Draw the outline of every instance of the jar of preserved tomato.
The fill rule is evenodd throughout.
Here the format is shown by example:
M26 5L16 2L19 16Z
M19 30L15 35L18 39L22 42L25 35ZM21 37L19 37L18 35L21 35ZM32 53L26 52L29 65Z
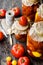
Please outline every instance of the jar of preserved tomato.
M39 7L38 9L37 7L37 11L35 17L35 22L43 21L43 5L42 3Z
M27 36L27 50L28 54L32 57L43 59L43 22L36 22L38 23L34 23L30 29Z
M35 15L36 11L39 6L39 3L38 2L40 1L36 0L22 0L22 14L26 16L26 17L32 19L30 20L34 20Z
M29 26L28 23L27 18L25 16L21 16L18 20L17 18L12 27L12 32L13 32L15 37L18 41L25 42L26 42L27 38L27 34Z

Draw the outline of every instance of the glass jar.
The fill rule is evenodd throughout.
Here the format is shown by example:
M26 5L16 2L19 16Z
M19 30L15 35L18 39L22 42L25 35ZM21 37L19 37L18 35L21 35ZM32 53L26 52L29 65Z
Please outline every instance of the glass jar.
M15 28L13 30L15 38L19 41L24 42L26 41L27 37L28 25L28 24L25 26L20 25L18 20L16 21L15 22L13 27Z
M43 38L42 40L43 36L42 34L42 36L38 34L40 33L36 32L35 25L37 23L33 24L33 25L29 32L28 31L27 40L27 51L28 53L31 57L43 59ZM39 21L38 25L40 23ZM42 24L43 24L43 23L42 22Z
M15 38L20 41L22 42L26 42L27 34L15 34Z
M26 16L26 17L32 19L30 20L34 20L36 11L39 5L38 0L22 0L22 14Z
M37 11L35 17L35 22L43 21L43 5L42 3L39 7L38 9L37 7Z

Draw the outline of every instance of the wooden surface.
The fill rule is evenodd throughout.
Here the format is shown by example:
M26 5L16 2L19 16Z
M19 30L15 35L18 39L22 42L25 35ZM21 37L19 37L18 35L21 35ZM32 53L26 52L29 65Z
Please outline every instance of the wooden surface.
M10 57L11 55L14 60L15 58L10 54L10 50L11 46L10 47L9 43L7 38L6 40L1 43L0 41L0 65L7 65L4 63L5 61L6 56L10 55ZM17 6L21 8L19 9L22 9L21 6L22 5L21 0L0 0L0 8L3 8L7 10L12 9L10 8ZM43 61L36 59L38 60L34 60L29 56L31 60L31 62L32 64L30 65L43 65ZM15 43L18 42L18 40L17 42L14 38L13 42ZM25 46L25 43L22 44Z

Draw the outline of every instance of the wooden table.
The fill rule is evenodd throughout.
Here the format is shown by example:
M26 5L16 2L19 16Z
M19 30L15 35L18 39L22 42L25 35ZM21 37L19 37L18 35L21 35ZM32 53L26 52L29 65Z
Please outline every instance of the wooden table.
M11 55L10 50L11 47L9 43L8 38L6 39L2 42L0 42L0 65L6 65L5 60L6 56L10 56L8 55L12 56L13 59L16 59ZM22 9L21 6L22 5L21 0L0 0L0 8L3 8L7 10L12 9L10 8L17 6L21 8L19 9ZM35 60L29 56L30 60L31 58L31 62L32 64L30 65L43 65L43 61L42 61L38 59L36 60L35 58ZM13 43L19 42L14 38L13 39ZM26 47L25 44L26 43L23 43L24 47ZM15 36L11 36L13 37Z

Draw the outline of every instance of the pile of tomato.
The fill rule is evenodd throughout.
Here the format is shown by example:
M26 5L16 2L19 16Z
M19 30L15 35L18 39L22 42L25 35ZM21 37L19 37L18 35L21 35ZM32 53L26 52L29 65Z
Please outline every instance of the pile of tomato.
M20 9L17 7L10 9L14 12L14 16L19 16L20 14ZM4 9L0 9L0 17L5 17L6 15L6 10Z
M25 49L23 45L18 43L16 43L16 45L15 43L11 49L11 53L14 57L18 59L18 61L16 60L11 60L11 57L10 56L6 58L6 64L9 65L30 65L30 60L27 56L23 55L25 54Z
M25 54L25 49L23 45L19 43L19 45L17 42L16 45L15 43L11 49L11 53L14 57L18 59L18 61L16 60L12 60L12 59L9 55L6 59L6 64L9 65L30 65L30 60L27 56L23 55ZM28 20L23 16L20 17L20 23L19 21L20 25L24 26L28 25L27 24L26 20ZM17 7L11 9L14 13L15 18L16 17L20 15L20 9ZM4 9L0 9L0 17L5 17L6 15L6 10ZM4 35L1 31L0 33L0 41L3 40L4 36ZM25 22L24 23L24 21L25 21Z

